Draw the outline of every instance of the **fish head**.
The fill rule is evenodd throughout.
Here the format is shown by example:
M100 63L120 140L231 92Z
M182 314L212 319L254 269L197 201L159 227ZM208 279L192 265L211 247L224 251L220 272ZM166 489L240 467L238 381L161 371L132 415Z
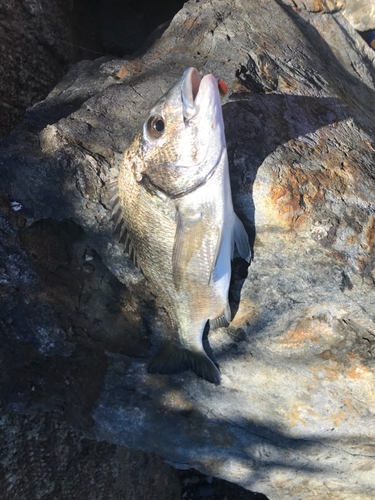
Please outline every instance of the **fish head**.
M217 79L211 73L201 78L196 68L189 68L184 73L182 77L151 109L143 127L141 144L142 150L143 171L138 180L159 194L173 198L180 197L195 190L212 175L220 161L226 149L223 118Z

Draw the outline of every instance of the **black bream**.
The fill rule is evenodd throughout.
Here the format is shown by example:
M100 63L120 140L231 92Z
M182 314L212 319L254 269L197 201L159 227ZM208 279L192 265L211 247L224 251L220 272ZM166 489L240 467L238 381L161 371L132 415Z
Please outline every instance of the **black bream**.
M199 376L213 383L220 383L220 372L204 350L202 343L203 332L208 319L212 327L227 326L231 319L228 297L234 242L242 258L250 261L250 250L247 233L233 210L223 120L217 79L211 74L201 78L195 68L188 68L183 76L151 109L142 129L125 152L118 179L111 187L113 212L119 232L128 252L151 283L168 313L176 330L170 343L158 354L149 367L150 373L176 373L191 368Z

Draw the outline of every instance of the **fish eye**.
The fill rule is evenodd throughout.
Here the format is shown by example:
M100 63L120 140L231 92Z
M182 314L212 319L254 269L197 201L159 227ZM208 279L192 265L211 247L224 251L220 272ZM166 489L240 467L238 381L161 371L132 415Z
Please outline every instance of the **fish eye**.
M147 124L147 128L149 133L153 138L157 138L161 136L163 134L165 126L163 117L160 115L155 115L150 117Z

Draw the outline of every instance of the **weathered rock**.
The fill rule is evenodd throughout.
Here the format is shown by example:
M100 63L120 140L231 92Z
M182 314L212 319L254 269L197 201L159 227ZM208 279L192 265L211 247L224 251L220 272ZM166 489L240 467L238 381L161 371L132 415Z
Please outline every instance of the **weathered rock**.
M45 411L60 405L74 422L97 439L155 452L179 467L193 467L276 498L373 499L375 486L374 461L375 232L375 86L375 55L338 11L337 2L289 2L273 1L210 0L186 3L162 37L138 63L105 58L75 66L48 99L31 109L22 125L2 144L0 181L8 198L22 206L4 252L6 258L18 232L18 251L34 274L15 287L8 263L1 321L4 344L10 346L2 363L9 371L0 388L6 404L20 411ZM251 235L254 258L247 272L241 260L234 261L231 301L234 317L230 327L210 333L208 341L222 372L222 384L215 388L189 372L173 376L147 375L147 359L167 333L163 321L163 310L148 283L127 259L112 233L103 187L106 180L115 176L122 152L153 102L192 64L204 73L213 72L228 84L229 92L223 107L235 207ZM37 373L38 379L32 392L26 382ZM34 304L41 301L48 313L41 313ZM122 323L114 335L114 317ZM19 372L23 357L29 361ZM63 383L72 371L68 386Z
M375 29L375 3L371 0L345 0L344 8L342 12L348 21L359 31L363 32L371 29Z
M108 443L89 440L82 433L72 430L58 412L30 415L20 415L8 413L0 409L0 435L1 439L0 466L0 493L2 500L15 499L51 499L68 500L80 498L91 500L116 500L120 499L133 500L146 498L152 500L180 500L180 482L177 471L165 463L157 456L116 446Z
M161 34L166 27L165 23L169 21L183 4L183 0L140 0L135 4L130 0L73 0L66 2L58 0L0 0L0 140L10 133L13 127L19 124L27 108L46 97L49 92L63 76L71 64L84 59L92 59L106 54L119 55L130 54L136 50L141 53L155 41L155 34ZM149 37L151 32L162 24L156 32Z
M81 59L97 57L102 53L101 43L99 35L99 24L96 11L97 0L84 0L64 2L57 0L0 0L0 112L1 116L0 127L0 139L4 138L21 120L27 108L45 97L67 71L68 65Z

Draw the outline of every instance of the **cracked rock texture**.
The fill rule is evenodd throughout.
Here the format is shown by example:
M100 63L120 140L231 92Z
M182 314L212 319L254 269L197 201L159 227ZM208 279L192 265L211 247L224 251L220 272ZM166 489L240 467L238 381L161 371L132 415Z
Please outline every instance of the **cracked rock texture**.
M30 109L21 125L1 144L0 173L4 196L1 208L1 383L1 395L6 407L23 415L62 410L67 420L94 439L154 452L180 468L192 467L278 499L369 499L375 496L375 366L375 129L375 55L339 12L342 3L331 0L288 1L207 0L186 2L162 36L140 60L124 60L107 57L75 64L46 100ZM254 253L249 269L239 258L234 261L230 298L234 318L229 328L209 333L208 342L222 373L222 384L216 387L188 372L175 376L148 375L147 362L167 335L164 309L150 286L114 238L103 184L116 175L123 152L153 102L177 80L187 66L195 66L204 74L212 72L227 83L229 90L223 104L234 204L249 233Z

